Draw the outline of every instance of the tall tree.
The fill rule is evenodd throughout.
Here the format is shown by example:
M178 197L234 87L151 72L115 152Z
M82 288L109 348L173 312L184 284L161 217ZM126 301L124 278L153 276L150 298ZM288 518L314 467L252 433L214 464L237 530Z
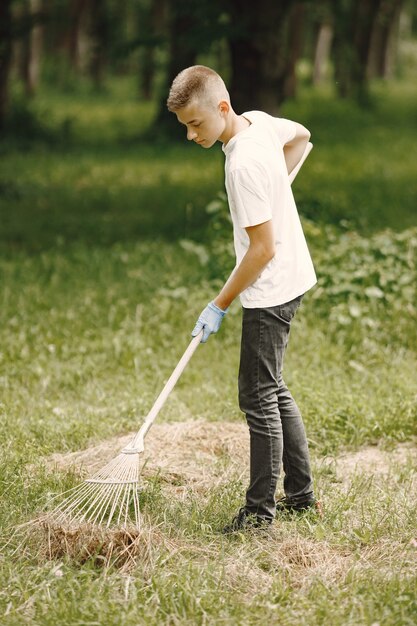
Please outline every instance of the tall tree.
M77 72L80 68L80 41L83 23L88 9L88 0L70 0L69 11L69 21L66 36L66 45L71 67Z
M404 0L382 0L381 7L373 28L367 70L370 77L388 78L393 74L398 43L399 20L401 12L404 6Z
M338 92L341 97L354 97L361 103L366 103L368 96L367 65L373 28L378 15L382 0L334 0L333 4L334 18L334 46L335 78Z
M294 0L283 0L279 2L272 2L268 0L259 0L255 3L251 0L231 0L230 9L232 29L229 41L232 77L230 87L232 100L237 112L253 108L260 108L271 113L277 113L280 104L285 98L285 87L288 67L287 44L288 26Z
M305 3L298 1L293 4L290 10L287 44L284 87L284 91L283 95L284 99L293 98L296 96L297 86L297 77L296 73L297 63L301 56L303 49L303 43L304 25L306 9Z
M166 37L167 4L166 0L149 0L139 5L138 10L138 44L140 48L139 67L139 89L140 97L145 100L152 100L157 61L156 60L157 49Z
M323 82L326 67L330 59L330 54L333 35L333 26L331 22L325 21L320 24L317 36L315 48L313 74L313 84L318 85Z
M311 54L311 58L313 66L312 81L314 85L318 85L323 82L326 71L330 66L331 46L333 38L333 22L332 5L330 0L319 0L312 5L309 5L309 15L311 22L313 34L313 38Z
M106 0L89 0L88 11L88 25L87 29L89 42L88 68L91 79L96 90L102 89L104 77L104 69L106 62L106 52L108 40L108 17Z
M44 19L42 0L27 0L19 7L15 7L21 9L20 18L20 26L18 29L20 37L20 73L24 84L26 96L31 98L37 90L40 76L40 69L43 41L43 25Z
M4 130L9 101L9 75L11 62L12 44L12 25L11 0L2 0L0 3L0 132Z
M223 34L222 26L219 22L223 4L221 0L201 0L197 3L193 0L168 0L168 61L163 90L154 127L155 131L175 138L184 136L172 113L168 112L166 106L167 92L172 81L181 70L196 63L197 55L201 53L207 52L213 42L221 38Z

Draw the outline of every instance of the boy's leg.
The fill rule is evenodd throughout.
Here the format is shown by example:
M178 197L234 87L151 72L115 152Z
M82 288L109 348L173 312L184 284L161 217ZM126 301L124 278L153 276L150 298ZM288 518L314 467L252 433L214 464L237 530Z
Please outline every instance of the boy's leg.
M284 489L287 500L294 503L306 503L314 501L313 487L307 439L301 414L298 407L286 385L281 374L279 380L278 403L282 426L283 440Z
M298 494L311 492L311 479L305 435L301 417L293 399L283 382L281 374L285 350L288 342L291 321L301 301L300 297L284 305L262 309L243 309L241 356L239 375L239 401L241 410L245 413L250 432L250 483L246 496L246 509L262 518L271 519L275 516L275 492L281 464L284 444L289 444L285 456L290 475L290 489L294 483ZM280 407L285 421L281 419ZM288 464L287 457L293 455ZM301 472L296 472L299 465Z

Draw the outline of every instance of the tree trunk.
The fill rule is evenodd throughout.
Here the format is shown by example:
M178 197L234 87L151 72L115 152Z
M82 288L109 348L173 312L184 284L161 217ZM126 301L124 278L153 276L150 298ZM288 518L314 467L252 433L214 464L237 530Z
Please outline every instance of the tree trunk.
M386 51L383 59L383 63L381 63L381 77L387 79L391 78L395 75L398 58L398 50L400 34L400 21L404 2L399 1L397 5L391 23L391 27L388 35L387 42Z
M305 13L305 5L301 2L296 2L291 9L289 28L289 32L287 48L287 61L285 74L284 91L284 99L294 98L296 95L297 86L296 65L302 53L303 47L303 37Z
M359 103L366 104L368 100L368 88L366 71L372 31L382 0L353 0L348 4L341 0L335 0L334 4L335 26L334 52L335 56L335 76L339 97L355 97Z
M333 35L333 27L331 23L327 22L322 22L319 27L315 48L313 75L313 84L317 86L323 82L327 67L330 60L330 54Z
M105 54L108 38L108 25L106 0L90 0L89 7L89 25L88 30L89 40L88 67L90 76L93 82L95 90L99 91L103 89L104 68L106 63Z
M372 34L367 70L368 77L388 78L393 75L395 67L396 54L398 46L398 31L400 14L404 4L404 0L383 0L381 6Z
M155 72L155 48L147 45L143 51L141 60L140 81L140 98L146 101L150 101L152 98L153 85Z
M156 69L156 63L155 59L156 47L155 41L166 29L166 0L152 0L151 5L146 13L141 11L139 17L139 32L148 37L149 41L145 44L141 53L139 67L139 92L141 99L148 101L152 99L154 80Z
M40 66L43 43L43 27L41 22L42 18L42 0L29 0L29 10L28 14L29 20L29 31L25 38L24 63L23 73L25 88L26 97L32 97L35 93L39 84Z
M277 115L280 103L285 99L285 84L287 68L286 44L285 39L289 22L290 10L293 4L293 0L287 0L280 2L271 2L267 0L260 0L256 3L251 0L232 0L231 5L231 21L235 28L231 35L229 43L232 75L230 89L233 106L238 113L248 109L259 108Z
M188 0L172 0L169 4L169 56L165 87L160 101L158 113L154 124L153 133L158 135L171 137L176 139L184 136L184 131L181 129L175 116L167 110L166 102L170 85L178 73L187 67L194 65L197 57L197 39L192 36L198 26L190 8L193 3Z
M71 67L77 71L80 69L80 36L84 17L88 2L88 0L71 0L70 11L70 23L67 35L67 43L68 55Z
M11 0L2 0L0 3L0 132L4 131L6 121L6 117L8 109L9 97L8 81L11 62L12 42L12 27Z

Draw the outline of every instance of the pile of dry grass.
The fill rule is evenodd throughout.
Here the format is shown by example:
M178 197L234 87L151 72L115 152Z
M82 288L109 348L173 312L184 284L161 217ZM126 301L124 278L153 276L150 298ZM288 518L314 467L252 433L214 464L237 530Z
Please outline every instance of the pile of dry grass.
M91 523L75 524L70 522L57 524L53 519L46 515L33 520L26 527L26 545L36 552L37 558L42 561L51 560L68 560L72 563L78 565L90 563L97 569L115 567L124 571L129 570L141 563L142 568L152 568L154 561L154 551L157 546L159 551L162 544L171 550L169 539L155 526L151 527L144 524L139 529L133 526L129 527L123 527L105 528Z
M182 495L184 487L198 492L227 481L228 476L242 473L242 467L247 473L249 453L249 436L247 426L243 422L210 422L203 420L189 420L183 422L164 424L154 424L146 440L145 449L141 457L141 478L146 479L156 475L164 482L167 489L171 486L172 495ZM45 460L45 465L52 471L74 469L82 473L82 477L93 474L112 459L118 451L124 448L130 441L134 433L125 436L111 438L85 450L65 454L57 453Z
M52 514L42 514L25 526L25 544L31 555L36 554L39 560L68 560L77 565L89 563L98 568L116 567L125 570L141 564L141 569L151 567L161 549L172 554L177 552L178 546L158 527L142 516L140 531L134 526L128 527L104 528L95 524L56 520ZM198 491L225 479L225 467L218 465L218 459L224 457L246 457L247 439L247 428L242 424L230 424L222 428L216 423L211 423L200 420L190 420L184 423L155 425L144 452L141 474L145 480L156 473L173 494L180 498L191 491ZM131 435L111 439L89 449L69 454L55 454L44 462L52 469L76 469L81 480L87 475L91 474L114 457L116 451L123 448L132 439ZM236 460L231 471L235 469Z
M295 531L290 537L283 535L278 525L268 533L267 541L261 536L254 534L251 538L250 544L236 544L232 554L228 554L224 561L224 584L230 587L245 587L248 602L254 594L258 593L260 588L267 592L278 580L288 588L307 590L315 581L320 580L325 584L343 580L354 561L354 554L343 547L332 546L325 541L315 541L304 538Z

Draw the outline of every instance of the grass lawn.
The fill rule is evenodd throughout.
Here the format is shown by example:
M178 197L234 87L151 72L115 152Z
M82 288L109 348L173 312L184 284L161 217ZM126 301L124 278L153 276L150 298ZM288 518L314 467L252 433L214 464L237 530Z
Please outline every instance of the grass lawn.
M92 451L79 458L77 452L105 443L106 455L118 454L121 437L137 429L185 348L197 314L214 295L233 262L228 241L231 233L222 199L206 210L223 186L221 150L203 151L194 146L154 144L139 138L152 116L152 105L137 105L124 84L104 97L52 94L36 105L52 111L43 124L56 134L3 144L0 183L0 386L1 495L0 622L6 624L84 625L191 624L410 625L416 623L417 508L416 205L416 88L401 84L375 87L374 108L367 112L314 93L286 105L282 115L301 120L312 130L315 149L294 187L319 278L319 285L307 295L295 320L285 368L286 379L303 412L309 437L317 492L324 505L324 517L305 516L277 521L269 534L222 537L218 531L242 503L247 479L247 430L237 406L236 380L239 356L240 307L234 303L218 335L199 348L149 435L141 505L144 517L143 554L131 569L99 568L92 558L81 564L66 557L50 560L40 556L39 547L12 535L12 528L37 514L51 493L59 493L80 479L70 464L76 459L88 467Z

